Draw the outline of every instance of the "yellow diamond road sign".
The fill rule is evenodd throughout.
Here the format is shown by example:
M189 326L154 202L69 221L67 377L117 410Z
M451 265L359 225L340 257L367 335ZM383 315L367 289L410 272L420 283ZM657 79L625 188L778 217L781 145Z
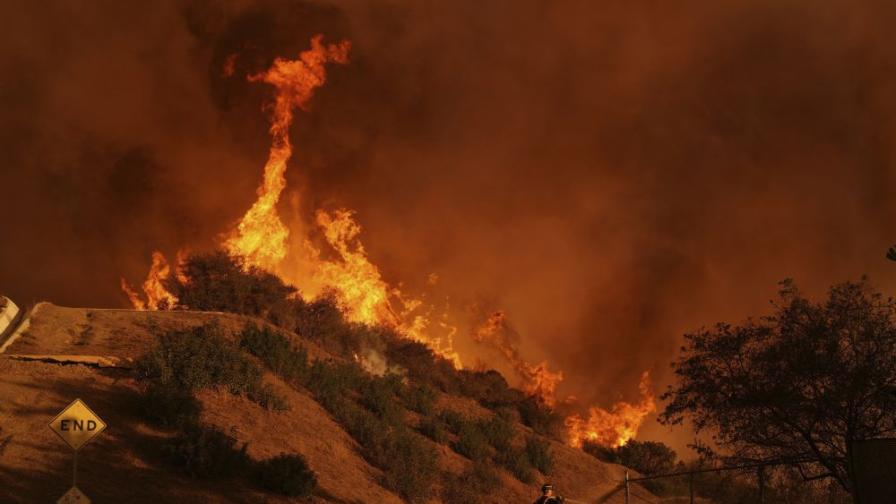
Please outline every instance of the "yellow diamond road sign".
M69 491L64 494L57 502L57 504L90 504L90 499L83 494L77 487L72 487Z
M48 426L76 451L105 429L106 425L82 400L76 399L59 414Z

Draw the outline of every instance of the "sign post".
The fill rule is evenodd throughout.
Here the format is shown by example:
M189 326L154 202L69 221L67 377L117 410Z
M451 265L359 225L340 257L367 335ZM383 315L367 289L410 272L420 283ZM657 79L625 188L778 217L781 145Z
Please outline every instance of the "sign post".
M49 425L50 429L55 433L74 450L73 461L72 488L58 500L56 504L90 504L90 500L77 488L77 456L80 449L106 428L106 424L80 399L76 399L54 418Z

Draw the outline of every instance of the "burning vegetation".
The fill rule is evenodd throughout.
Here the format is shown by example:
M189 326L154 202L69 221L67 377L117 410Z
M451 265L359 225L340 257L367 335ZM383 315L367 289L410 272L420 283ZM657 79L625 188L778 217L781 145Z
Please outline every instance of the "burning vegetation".
M378 267L371 261L359 237L362 229L349 209L317 210L312 226L286 226L277 208L286 185L286 170L293 151L289 133L296 109L306 109L316 90L326 82L326 64L347 64L351 45L348 41L325 45L320 35L311 38L311 47L294 60L276 58L267 71L247 76L248 81L270 84L277 90L269 107L271 144L256 202L221 240L222 254L189 258L181 251L173 268L161 252L154 252L148 276L141 286L142 295L122 278L120 286L136 310L152 310L180 308L233 310L258 315L264 302L243 298L252 295L251 289L239 295L237 304L207 305L189 287L192 282L220 286L220 279L210 278L208 273L235 267L293 300L306 312L335 307L349 323L383 328L403 338L423 345L458 371L465 369L453 342L459 326L446 317L435 317L436 310L385 281ZM586 441L618 448L636 436L641 423L656 407L649 375L646 371L640 382L641 401L637 404L619 401L608 410L591 406L586 417L574 413L565 419L566 442L579 448ZM549 410L558 404L556 388L563 379L563 372L550 370L546 361L534 365L523 358L517 343L518 335L511 327L504 312L496 310L471 332L472 341L496 351L520 379L522 390ZM227 57L223 74L233 78L237 53ZM310 239L312 230L321 236L327 248L323 250ZM285 315L276 313L270 318L276 321ZM562 402L572 405L573 397ZM300 291L288 285L302 286ZM430 282L438 281L433 273Z

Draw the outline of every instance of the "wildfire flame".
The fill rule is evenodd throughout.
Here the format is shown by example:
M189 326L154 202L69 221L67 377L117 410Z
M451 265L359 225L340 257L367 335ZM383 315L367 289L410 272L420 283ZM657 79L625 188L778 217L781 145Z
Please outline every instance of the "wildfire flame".
M270 133L272 137L272 144L264 171L263 183L258 190L258 199L239 222L236 232L223 244L231 254L245 257L246 264L272 271L286 257L289 232L277 213L276 206L286 185L285 173L292 150L289 138L289 128L293 120L293 109L306 107L316 89L326 82L325 64L329 62L347 63L350 45L348 41L323 46L321 34L311 38L311 48L301 53L297 60L276 59L271 67L265 72L247 77L251 81L260 81L276 86L277 92L272 108Z
M571 446L580 447L586 440L610 447L616 448L624 445L631 439L636 436L639 428L646 416L656 410L655 398L652 392L652 387L649 372L645 371L642 375L639 385L641 400L638 404L632 404L622 401L615 403L609 411L594 406L589 409L589 415L587 421L578 415L572 415L566 419L565 424L568 430L568 441Z
M171 268L163 254L156 250L152 255L152 262L146 279L142 285L142 289L146 299L145 302L123 277L120 282L121 287L134 307L139 310L154 310L172 308L177 305L178 299L165 288L164 283L170 276Z
M459 354L453 350L452 331L443 337L434 336L429 314L420 313L422 301L408 297L395 287L391 287L383 278L377 266L371 262L360 239L361 227L354 219L353 212L343 209L331 212L317 211L316 223L321 230L328 245L339 256L331 260L321 259L321 252L306 240L304 244L305 256L296 259L304 264L307 275L302 283L304 287L302 294L307 300L316 296L325 289L334 294L341 309L350 321L372 325L381 325L393 328L402 336L425 344L438 355L448 359L457 369L462 366Z
M549 371L546 361L533 365L524 360L512 339L515 333L509 325L506 315L503 311L497 311L488 317L473 333L473 338L475 342L487 344L498 350L511 365L515 371L523 380L523 388L526 393L537 396L550 407L556 403L556 387L563 379L562 371L554 372Z
M237 225L237 229L224 245L230 254L244 257L244 264L277 273L285 279L303 287L302 296L308 300L327 290L335 293L338 303L348 319L354 322L392 327L402 335L427 344L437 353L449 359L457 368L461 365L459 357L452 349L450 338L434 338L427 335L428 317L414 312L421 306L419 301L407 298L396 288L390 287L383 279L377 267L370 262L359 236L361 229L349 210L317 211L316 222L328 245L337 253L334 260L323 259L321 253L305 236L298 248L290 250L288 246L289 231L278 214L276 207L286 184L285 173L292 150L288 136L293 117L293 109L306 107L315 89L326 82L325 63L347 63L350 45L348 41L323 46L320 35L311 40L311 48L294 61L278 58L267 72L248 77L250 81L260 81L275 85L277 92L273 107L271 128L272 144L268 160L264 168L264 180L258 191L259 198Z
M350 46L348 41L324 45L319 34L311 39L311 48L301 53L297 60L275 59L268 71L248 76L248 81L269 83L276 88L276 97L270 107L272 141L257 199L231 232L223 237L223 248L233 256L240 256L247 267L257 267L279 275L286 281L302 287L301 295L307 301L327 292L333 293L347 319L354 322L391 327L401 336L423 343L459 368L463 367L460 357L453 347L453 338L458 329L444 317L435 323L431 323L433 308L424 309L422 300L409 297L385 281L376 265L371 262L360 239L361 229L351 210L317 211L314 224L333 253L325 255L312 242L303 223L293 227L294 237L277 212L277 206L286 187L285 171L293 152L289 134L295 108L305 109L317 88L326 83L326 63L347 63ZM609 411L596 407L590 408L588 420L574 414L566 419L570 444L579 447L586 439L610 446L620 446L636 435L643 419L656 408L649 375L645 372L640 382L641 402L636 405L618 401ZM472 334L474 341L492 346L507 360L522 380L524 391L540 398L548 405L556 405L556 388L563 378L563 373L550 371L546 362L534 365L523 359L514 341L515 335L503 312L494 312ZM178 299L163 286L173 272L163 254L154 251L149 274L142 285L143 297L122 278L120 286L136 309L153 310L176 307ZM230 76L235 72L235 54L225 60L224 74ZM189 283L178 266L174 273L181 283ZM434 286L440 279L432 273L427 283ZM184 263L185 251L179 251L178 264Z

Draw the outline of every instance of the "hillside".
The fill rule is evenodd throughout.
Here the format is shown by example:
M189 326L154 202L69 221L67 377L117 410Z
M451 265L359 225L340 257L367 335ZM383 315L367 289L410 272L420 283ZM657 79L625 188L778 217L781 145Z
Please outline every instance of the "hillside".
M109 426L79 453L78 486L95 502L286 502L297 501L260 490L243 477L212 480L191 477L168 461L165 448L177 433L147 422L135 362L154 347L163 333L215 323L228 338L234 338L250 322L277 332L306 350L309 360L337 362L342 360L311 340L270 326L259 319L215 312L106 310L59 307L45 302L35 306L11 338L0 361L0 502L48 502L57 500L70 486L72 455L68 447L47 427L48 422L75 398L81 397ZM312 502L374 503L404 501L382 485L383 473L366 460L358 444L308 389L285 381L267 369L262 379L288 403L287 411L268 410L244 396L219 389L204 389L195 394L202 406L201 421L236 439L252 460L266 459L284 452L302 454L318 479ZM618 486L626 468L601 462L582 452L550 439L554 468L550 477L536 473L533 484L523 484L503 468L498 470L500 486L478 500L497 503L532 502L542 481L549 478L568 498L583 502L623 502ZM457 411L471 418L487 418L493 413L470 398L438 392L436 408ZM417 436L437 450L439 471L461 475L472 463L448 446ZM657 502L656 498L639 487L633 487L633 502ZM421 415L402 410L402 418L410 427L417 427ZM516 422L513 426L516 437L535 436L530 428ZM430 502L440 502L437 491Z

